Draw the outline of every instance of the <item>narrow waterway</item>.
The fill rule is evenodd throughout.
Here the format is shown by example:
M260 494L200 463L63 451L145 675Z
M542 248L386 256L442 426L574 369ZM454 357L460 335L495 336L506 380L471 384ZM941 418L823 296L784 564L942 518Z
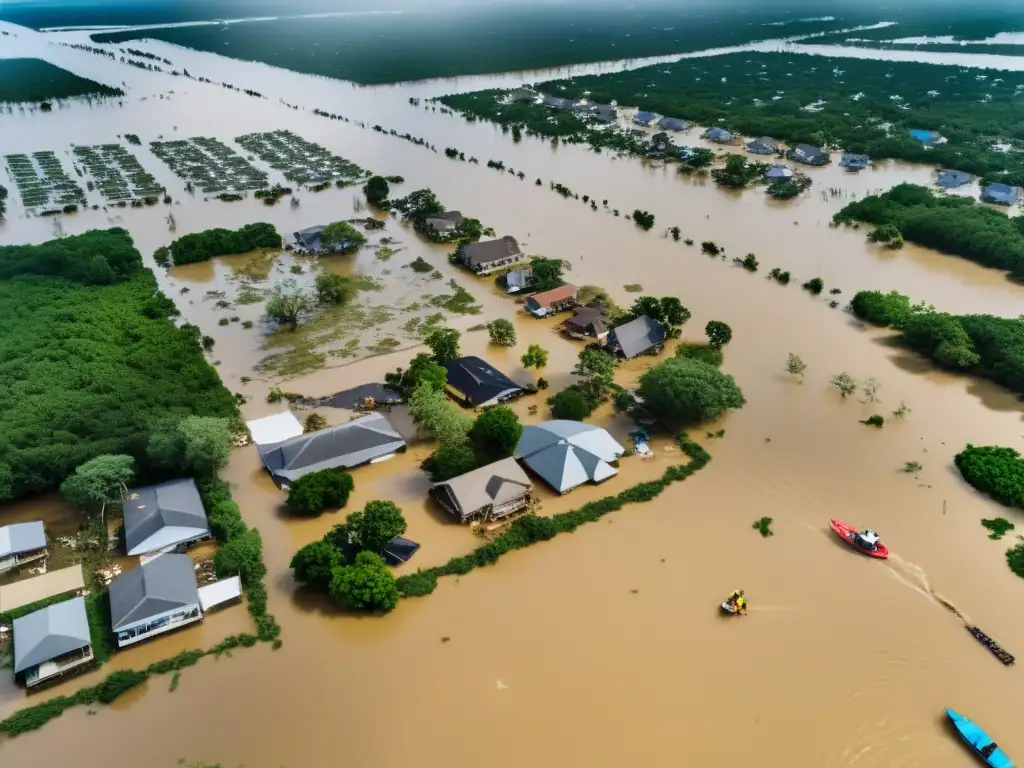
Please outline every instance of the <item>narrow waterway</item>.
M252 448L237 450L226 473L247 520L263 533L272 610L284 628L281 651L262 647L186 670L173 694L160 679L110 708L73 710L43 730L0 744L5 759L20 765L108 765L110 744L142 765L174 766L179 758L262 766L360 765L664 765L969 766L971 760L942 721L942 707L953 706L988 727L1010 756L1024 754L1016 713L1016 670L1004 668L967 634L946 600L1014 652L1024 644L1024 617L1005 608L1020 598L1022 583L1005 566L1005 542L989 541L978 519L1008 514L965 487L950 461L966 442L1020 446L1021 412L1015 397L984 382L940 373L820 299L763 278L773 265L793 271L795 283L819 275L846 300L859 288L897 289L949 310L1018 315L1024 291L993 270L909 246L895 255L867 246L863 233L827 227L845 198L819 195L830 186L858 196L908 179L927 183L932 169L890 163L853 177L834 167L812 170L812 192L791 205L768 201L756 190L731 195L645 164L527 139L517 145L497 129L409 105L419 86L367 89L153 44L180 67L268 95L262 100L191 81L126 68L89 53L44 44L38 54L86 77L130 88L124 106L70 106L53 114L0 115L5 154L104 142L130 131L143 137L214 135L229 143L242 133L286 127L377 173L403 175L405 191L429 186L448 204L525 243L525 251L570 260L573 283L603 285L621 305L632 300L624 284L641 284L645 293L678 296L693 313L683 337L698 340L708 319L725 320L735 331L724 363L749 400L742 410L695 433L715 457L709 467L657 499L458 579L444 580L434 596L404 602L387 618L348 617L296 590L287 566L293 551L337 522L331 514L313 521L289 521ZM354 189L301 194L301 207L208 201L186 195L181 184L145 146L130 149L181 204L60 217L65 234L111 225L127 227L144 255L185 232L267 219L284 232L352 215ZM463 351L485 356L516 379L528 376L515 361L531 341L551 350L544 378L563 387L579 347L555 335L550 322L528 320L488 282L455 272L437 250L391 219L386 231L407 247L388 262L395 283L408 278L401 265L419 254L475 293L484 312L453 321L461 328L501 316L517 319L518 349L495 351L479 331L464 334ZM240 384L263 353L261 330L219 325L204 292L229 288L233 263L156 273L187 319L217 340L213 355L229 387L253 394L243 411L248 419L275 411L261 396L270 380ZM411 566L434 564L480 543L425 503L426 481L416 467L430 447L414 443L404 456L357 472L352 509L372 498L396 498L409 518L409 536L424 545ZM410 357L403 351L315 372L286 382L289 390L320 396L378 378ZM652 462L628 459L610 484L544 500L544 513L568 509L658 474L681 456L662 440ZM877 528L895 555L886 564L861 558L826 531L832 517ZM459 163L405 141L312 115L315 106L479 156L482 166ZM652 233L546 189L552 180L627 212L640 207L658 216ZM826 382L839 371L879 379L881 403L842 402ZM15 200L0 243L39 242L53 235L53 220L24 216ZM117 656L113 664L135 667L205 641L185 632ZM723 263L658 233L674 223L697 242L710 238L728 249ZM716 609L725 593L744 587L753 607L745 620L723 621ZM913 413L876 431L857 422L878 411L887 417L903 401ZM803 385L783 372L790 351L809 364ZM728 262L755 251L762 271L752 276ZM775 536L763 540L750 527L761 515L775 518ZM492 157L527 174L525 181L482 167ZM594 419L622 437L628 425L603 411ZM515 405L526 420L545 416L540 400ZM651 359L624 365L619 382L630 384ZM15 691L3 691L0 716L24 704ZM364 252L349 269L380 268ZM900 470L909 460L925 467L916 478ZM705 439L704 431L727 430L723 439ZM212 618L232 624L243 610ZM462 89L452 81L432 94ZM175 234L163 219L173 210Z

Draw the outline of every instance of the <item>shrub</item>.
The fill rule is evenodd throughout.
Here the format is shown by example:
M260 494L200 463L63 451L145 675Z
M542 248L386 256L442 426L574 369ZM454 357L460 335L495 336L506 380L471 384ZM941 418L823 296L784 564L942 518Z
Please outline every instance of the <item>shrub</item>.
M428 457L421 465L421 469L428 474L432 482L441 482L466 473L479 467L473 447L466 441L456 441L443 444Z
M246 586L256 585L267 572L262 560L262 542L258 530L250 529L218 548L214 555L214 566L218 579L238 575Z
M714 347L709 344L691 343L682 343L675 349L675 356L688 359L699 360L715 367L720 367L724 360L724 355L721 349Z
M208 517L211 531L218 542L223 544L235 539L244 534L248 529L242 518L239 506L232 499L218 503L214 506Z
M333 570L342 565L342 556L340 551L329 543L322 541L314 541L299 549L293 557L290 563L296 581L320 589L327 589L333 577Z
M290 485L286 506L292 514L306 516L316 515L328 508L338 509L345 505L354 487L353 478L346 472L339 469L327 469L307 474L299 478Z
M330 596L348 610L391 611L397 603L398 593L394 577L378 554L366 551L358 553L352 566L341 566L334 569L329 587Z
M774 535L771 526L773 522L773 518L765 516L759 519L753 523L752 528L760 533L762 537L766 538Z
M990 531L989 539L999 540L1008 532L1015 528L1014 524L1002 517L998 517L993 519L981 519L981 525Z
M691 424L714 419L729 409L742 407L746 402L741 391L732 376L723 373L714 366L700 360L677 357L666 361L648 370L641 376L638 394L643 401L645 409L654 416L678 425Z
M803 289L808 291L814 295L819 295L824 289L824 281L820 278L816 277L809 280L802 285Z
M577 388L571 387L557 393L548 400L553 418L579 421L584 419L592 413L596 405L593 401Z
M328 425L327 421L324 417L317 413L311 413L304 419L303 432L306 434L311 433L325 429Z
M522 433L522 426L516 413L508 406L498 406L487 410L478 417L469 431L468 436L478 464L482 466L513 455Z
M487 324L487 329L489 333L491 343L499 346L508 347L515 347L517 339L515 328L511 321L502 318L493 321Z
M707 322L705 330L708 337L710 346L714 348L719 349L730 342L732 337L732 331L730 326L723 322L715 320Z
M1017 575L1024 578L1024 542L1020 542L1006 552L1007 563L1011 570Z
M884 417L879 414L874 414L867 419L862 421L861 423L878 428L882 428L884 424Z
M966 482L976 489L1006 506L1024 506L1024 458L1015 450L1009 447L987 446L975 446L968 444L965 449L954 457L954 462Z

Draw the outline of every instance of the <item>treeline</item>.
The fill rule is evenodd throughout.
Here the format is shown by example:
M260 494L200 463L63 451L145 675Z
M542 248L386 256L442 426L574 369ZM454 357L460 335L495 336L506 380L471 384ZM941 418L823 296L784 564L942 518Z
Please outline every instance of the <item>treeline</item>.
M1024 218L1013 218L966 197L937 195L926 187L903 183L880 195L872 195L847 205L833 217L834 222L846 223L861 221L876 225L895 227L905 240L971 260L986 266L1007 270L1017 279L1024 279Z
M244 253L260 248L281 248L283 240L272 224L260 222L246 225L237 230L216 228L186 235L175 240L170 245L159 248L153 256L159 265L166 266L188 264L211 259L220 256Z
M909 298L896 292L861 291L854 296L850 307L858 317L872 323L901 331L903 342L909 347L927 356L942 368L965 372L988 378L1018 394L1024 394L1024 319L1010 319L987 315L952 315L935 311L923 304L913 305Z
M126 230L96 230L35 246L0 247L0 313L5 319L0 329L0 495L1 501L54 490L79 465L100 454L128 454L136 457L141 477L150 469L147 446L150 433L168 421L190 414L231 417L237 414L235 402L211 366L202 358L199 329L190 325L176 327L170 318L178 314L173 303L159 292L153 274L146 269Z

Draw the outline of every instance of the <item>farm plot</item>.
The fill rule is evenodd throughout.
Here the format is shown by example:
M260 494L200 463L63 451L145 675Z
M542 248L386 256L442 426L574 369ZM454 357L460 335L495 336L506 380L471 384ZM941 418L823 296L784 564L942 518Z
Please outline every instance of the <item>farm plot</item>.
M267 174L257 169L226 145L214 138L196 137L190 139L165 142L152 142L150 146L153 153L167 164L176 175L185 180L187 189L197 188L204 193L233 192L259 189L267 186Z
M278 130L273 132L255 133L238 137L234 140L241 146L278 171L282 172L287 180L300 184L315 185L334 183L341 186L358 182L369 173L354 163L332 154L322 146L307 141L287 130Z
M114 202L139 198L152 198L163 194L163 190L155 178L144 170L135 157L118 144L105 144L94 146L80 146L73 149L73 154L91 178L90 187L95 186L107 201Z
M5 156L9 176L17 188L23 204L26 208L57 207L71 211L71 206L85 205L85 195L83 191L64 170L54 152L50 151L34 152L31 156L20 154Z

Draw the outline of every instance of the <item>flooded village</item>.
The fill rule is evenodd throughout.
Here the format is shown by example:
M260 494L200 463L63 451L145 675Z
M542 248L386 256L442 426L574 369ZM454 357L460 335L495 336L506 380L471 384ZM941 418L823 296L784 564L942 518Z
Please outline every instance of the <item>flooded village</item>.
M935 167L879 159L851 174L837 150L828 164L768 157L807 176L812 186L792 200L774 200L760 188L726 189L665 163L508 133L440 108L431 98L554 78L565 73L519 73L365 88L153 42L132 43L191 72L192 79L144 71L57 42L88 43L87 32L39 34L5 24L4 57L33 56L127 93L122 99L0 114L4 156L51 151L69 173L84 147L121 143L172 200L119 209L87 188L89 207L56 216L27 215L12 183L0 245L33 243L116 226L127 230L162 291L210 342L205 352L252 429L221 472L246 524L261 534L268 609L280 627L280 643L234 648L135 687L113 703L72 707L39 730L0 740L2 759L21 765L107 765L113 744L141 766L211 761L248 766L538 764L970 765L941 718L948 705L987 725L1007 754L1024 754L1015 716L1017 669L1001 665L963 628L979 626L1011 650L1024 646L1024 619L1013 608L1022 588L1003 558L1008 540L990 541L978 520L1008 513L964 483L951 461L966 444L1019 446L1021 411L1017 396L989 381L940 370L844 309L858 290L897 291L948 312L1019 316L1024 289L1000 271L908 243L898 251L867 242L865 229L829 226L845 203L905 182L936 186ZM743 406L689 429L689 438L711 457L706 467L553 540L507 554L494 565L441 574L431 595L402 598L386 616L351 612L293 578L292 557L372 501L393 501L407 523L391 566L399 579L473 554L525 512L549 520L664 478L694 460L673 436L602 401L577 428L553 418L549 398L582 382L576 367L588 346L613 353L615 386L633 393L648 370L709 339L714 321L729 325L720 368L742 389ZM522 442L511 456L434 484L420 466L438 447L413 422L408 405L364 402L361 388L386 401L388 375L408 367L435 327L459 331L459 353L443 363L453 403L474 419L491 404L507 405L523 424ZM186 626L166 634L142 616L153 637L111 653L103 666L30 693L0 669L0 719L44 700L254 630L251 613L228 598L219 611L180 600ZM187 187L163 156L169 143L196 137L216 139L270 182L295 188L270 206L239 184L235 201ZM354 486L343 509L299 517L285 507L291 460L271 457L274 445L308 446L330 434L332 466L349 466ZM50 555L0 577L0 613L10 585L78 564L80 512L57 494L3 505L3 524L42 522ZM152 255L186 233L271 223L288 245L174 266L159 266ZM267 298L283 280L310 292L324 273L350 278L358 293L350 305L313 312L294 332L264 322ZM390 178L391 201L430 188L444 207L421 230L442 234L469 217L486 228L478 243L461 249L416 230L408 216L368 205L361 187L370 174ZM262 142L281 129L345 162L346 184L313 191L318 179L293 180L260 155ZM175 517L169 539L124 545L108 522L111 586L142 568L138 554L188 543L191 562L203 564L219 546ZM827 529L831 518L878 530L892 554L884 563L857 556ZM616 328L614 318L642 296L678 298L688 318L675 324L644 315ZM351 254L321 252L321 226L349 221L367 240ZM538 258L559 264L560 284L536 292L530 269ZM722 598L741 587L750 603L748 616L734 621L717 610ZM704 126L686 126L673 140L723 154ZM762 137L737 137L734 149L759 162ZM830 382L845 371L857 382L856 396L842 396ZM496 345L487 326L502 319L515 342ZM201 566L188 593L202 599L210 574ZM327 428L303 435L303 423L315 413ZM636 225L634 211L654 215L649 231ZM786 369L791 354L807 364L799 376ZM789 286L767 277L773 268L793 275ZM864 425L876 413L886 414L884 430ZM751 529L770 517L771 537ZM957 192L982 194L976 179ZM446 157L449 146L477 163ZM169 569L174 554L148 561ZM754 253L759 271L739 266ZM817 277L825 290L800 290ZM354 431L374 432L371 448Z

